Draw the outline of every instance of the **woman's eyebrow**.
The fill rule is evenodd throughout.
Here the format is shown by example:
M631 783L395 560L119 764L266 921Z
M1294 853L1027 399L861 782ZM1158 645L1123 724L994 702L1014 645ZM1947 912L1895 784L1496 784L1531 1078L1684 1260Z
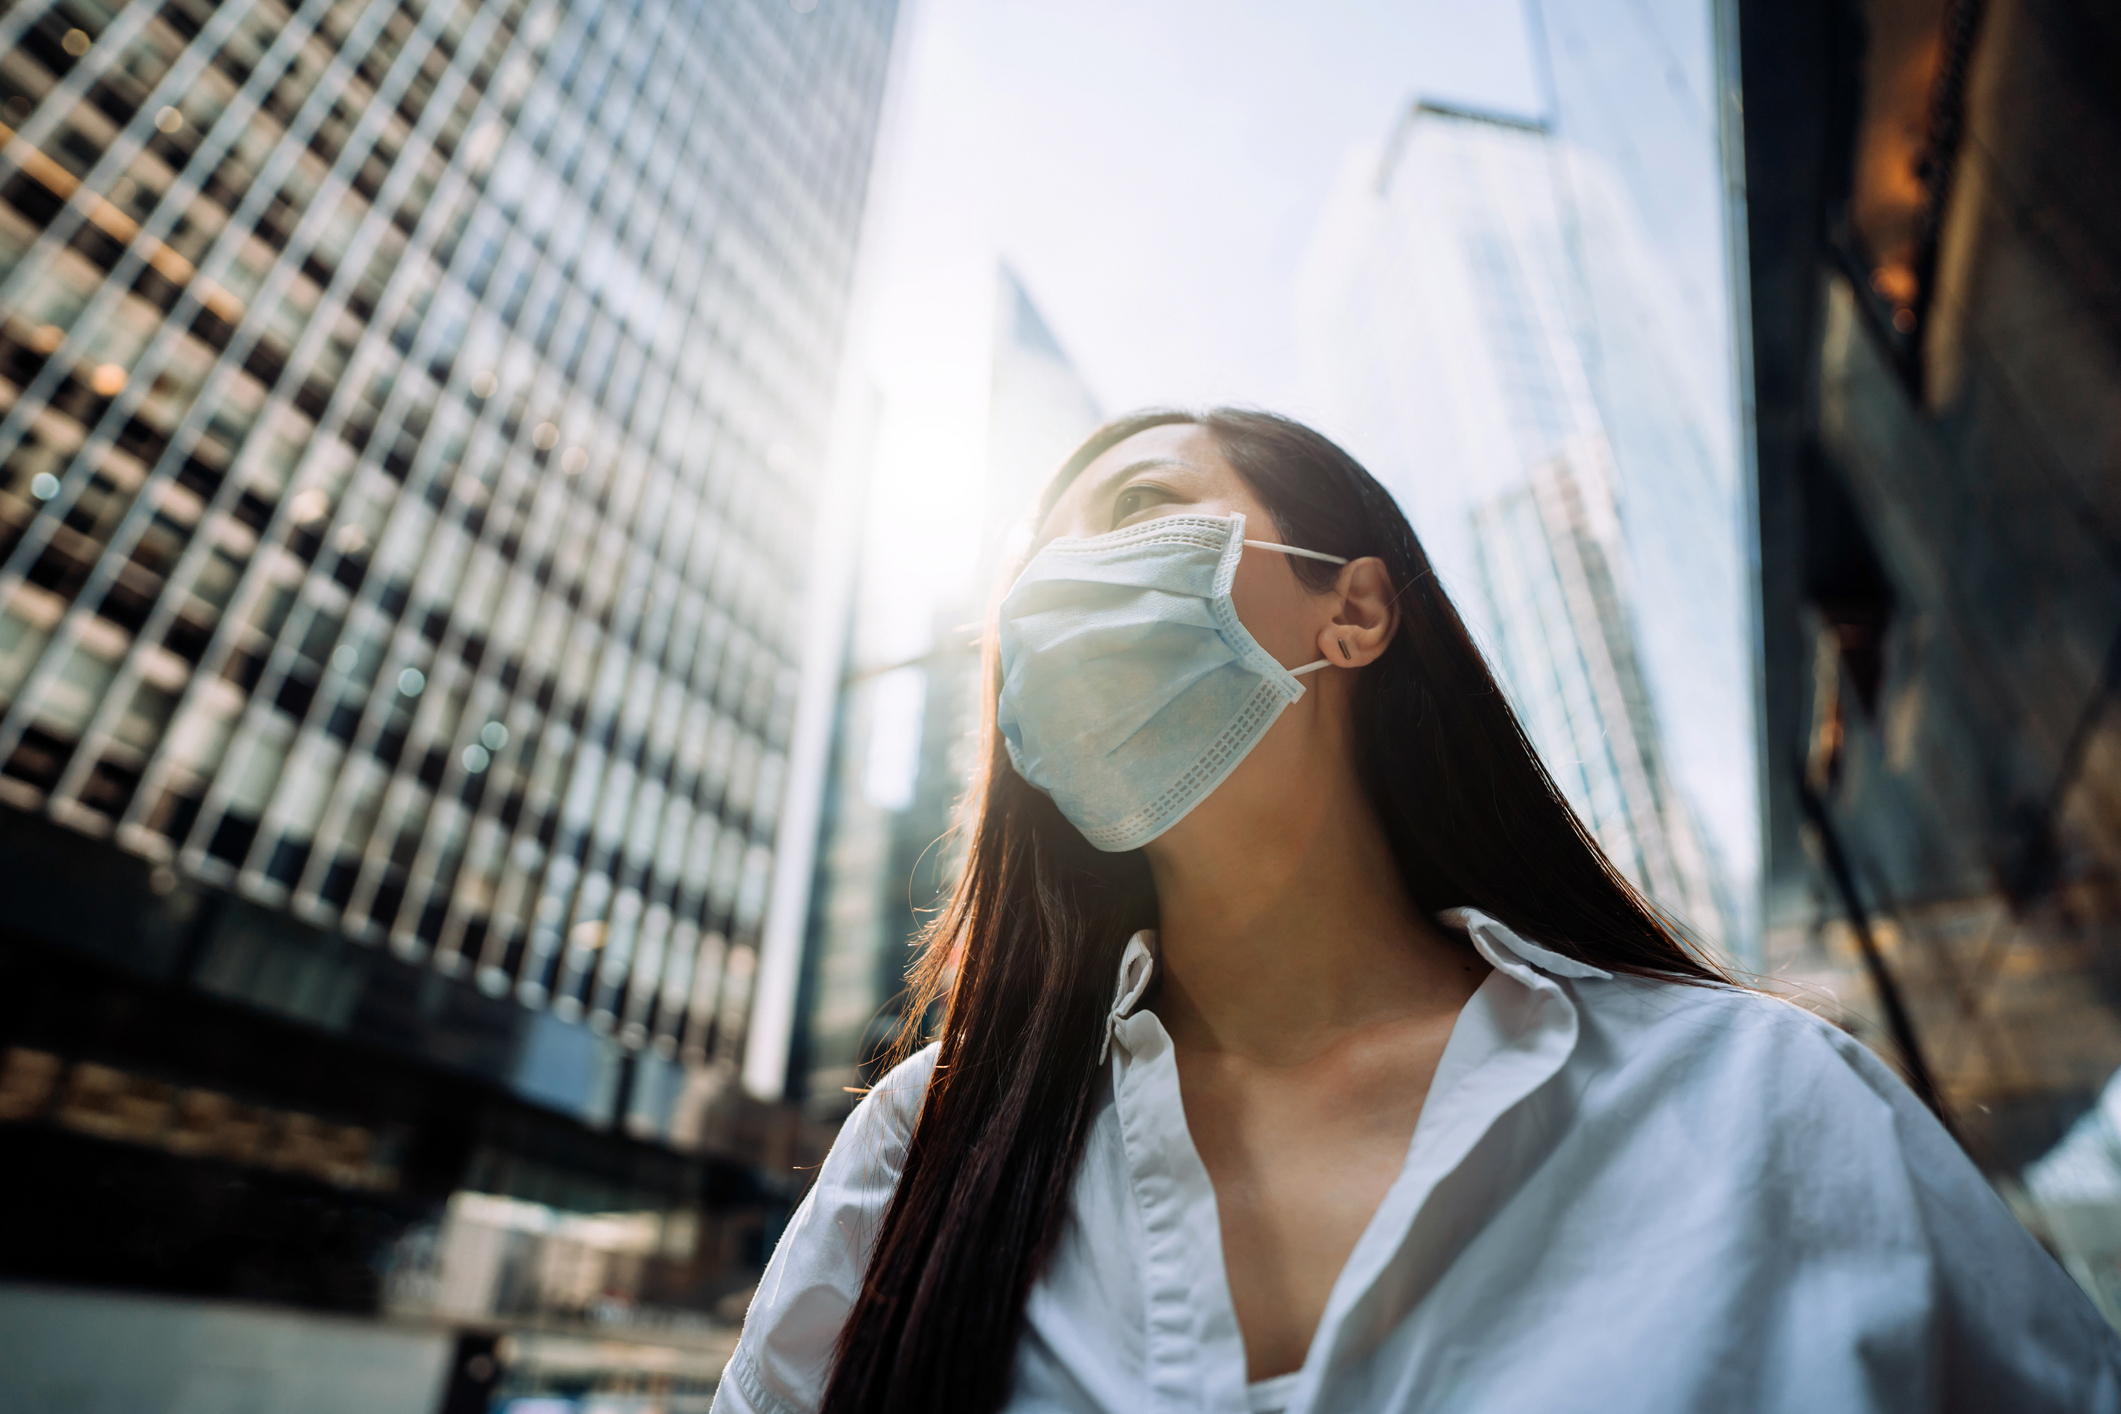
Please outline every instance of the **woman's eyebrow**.
M1102 479L1092 493L1092 500L1101 499L1105 494L1143 471L1159 469L1174 469L1197 473L1199 468L1178 458L1168 457L1152 457L1128 463Z
M1145 458L1129 463L1099 480L1087 497L1094 502L1125 481L1145 470L1164 468L1179 470L1199 474L1200 468L1179 458L1165 456ZM1065 488L1061 496L1056 497L1054 505L1048 505L1039 516L1033 528L1033 538L1036 543L1059 500L1071 491Z

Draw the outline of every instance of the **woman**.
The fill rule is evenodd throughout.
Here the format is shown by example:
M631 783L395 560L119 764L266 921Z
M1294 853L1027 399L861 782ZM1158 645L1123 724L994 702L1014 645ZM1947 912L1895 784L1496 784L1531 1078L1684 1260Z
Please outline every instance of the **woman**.
M1552 785L1390 496L1337 446L1285 418L1230 411L1138 414L1102 427L1070 458L1043 499L1028 563L1001 605L990 658L995 724L962 883L924 944L913 1016L941 1001L940 1039L896 1066L850 1118L764 1276L717 1402L721 1411L1129 1411L2121 1409L2116 1340L2086 1300L2014 1221L1937 1122L1860 1046L1799 1010L1728 985L1610 865Z

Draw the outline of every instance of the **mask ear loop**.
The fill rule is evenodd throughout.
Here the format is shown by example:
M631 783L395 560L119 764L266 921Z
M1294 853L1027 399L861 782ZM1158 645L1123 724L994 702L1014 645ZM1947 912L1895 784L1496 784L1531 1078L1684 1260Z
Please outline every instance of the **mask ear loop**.
M1260 548L1291 556L1303 557L1337 565L1345 565L1350 562L1344 557L1274 542L1250 539L1244 539L1243 544L1248 547ZM1300 677L1332 665L1329 659L1322 657L1311 663L1288 670L1292 676Z
M1349 562L1346 558L1322 552L1300 548L1281 543L1250 539L1245 539L1242 543L1247 546L1265 549L1288 555L1314 559L1338 565L1345 565Z

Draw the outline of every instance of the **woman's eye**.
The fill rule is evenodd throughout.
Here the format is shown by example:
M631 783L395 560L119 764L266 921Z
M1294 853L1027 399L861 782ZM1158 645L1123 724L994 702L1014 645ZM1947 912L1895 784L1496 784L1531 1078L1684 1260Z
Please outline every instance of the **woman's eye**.
M1114 511L1114 524L1124 521L1154 503L1158 496L1154 487L1132 486L1122 491L1116 501Z

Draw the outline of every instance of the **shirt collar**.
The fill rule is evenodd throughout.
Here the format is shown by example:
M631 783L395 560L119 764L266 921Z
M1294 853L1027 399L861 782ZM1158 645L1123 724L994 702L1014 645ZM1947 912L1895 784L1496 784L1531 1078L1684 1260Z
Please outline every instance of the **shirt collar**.
M1448 909L1437 915L1437 921L1450 929L1466 933L1477 949L1490 963L1530 986L1534 970L1562 978L1612 980L1612 972L1563 956L1526 939L1495 918L1477 909L1461 907Z
M1114 1003L1110 1010L1099 1055L1100 1065L1107 1059L1119 1024L1131 1014L1152 983L1156 966L1156 933L1152 930L1143 930L1134 934L1127 943L1119 966Z
M1611 979L1611 972L1564 956L1524 938L1495 918L1477 909L1460 907L1443 911L1436 918L1443 926L1466 934L1475 948L1490 964L1523 985L1537 989L1541 984L1540 974L1577 979ZM1118 966L1114 1001L1109 1012L1099 1056L1101 1065L1107 1058L1122 1021L1131 1016L1152 984L1158 963L1157 934L1152 930L1142 930L1130 937Z

